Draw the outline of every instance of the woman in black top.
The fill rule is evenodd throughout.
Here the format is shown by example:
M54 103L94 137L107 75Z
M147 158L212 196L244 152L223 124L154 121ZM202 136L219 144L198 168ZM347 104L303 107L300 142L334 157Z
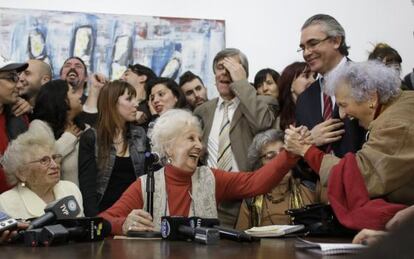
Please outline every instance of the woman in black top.
M145 152L147 149L147 140L145 132L143 128L134 124L136 113L136 93L134 88L126 82L117 80L105 85L102 89L98 99L98 117L96 130L92 129L85 132L80 139L79 156L79 186L83 196L84 210L86 216L95 216L100 212L112 206L113 203L118 200L127 187L139 177L145 173L144 163L145 161Z

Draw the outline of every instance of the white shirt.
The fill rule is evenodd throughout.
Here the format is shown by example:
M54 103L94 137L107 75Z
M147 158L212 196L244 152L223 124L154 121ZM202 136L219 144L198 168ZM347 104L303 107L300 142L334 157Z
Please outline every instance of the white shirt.
M330 74L334 73L336 71L344 65L345 65L347 61L346 57L343 57L339 63L330 71L326 73L326 74L322 76L320 75L318 78L320 85L321 89L320 93L321 107L322 118L323 116L324 108L324 104L323 93L324 85L321 80L323 79L321 78L328 78ZM336 102L335 96L330 96L332 103L333 110Z
M207 147L208 154L207 165L212 168L218 168L217 163L218 154L219 140L219 135L221 124L223 119L224 111L224 104L223 106L224 99L219 97L216 107L215 111L212 125L210 133L208 140ZM240 102L240 101L236 96L231 100L231 104L228 108L228 113L230 124L230 126L235 112ZM239 171L237 163L232 151L232 171Z

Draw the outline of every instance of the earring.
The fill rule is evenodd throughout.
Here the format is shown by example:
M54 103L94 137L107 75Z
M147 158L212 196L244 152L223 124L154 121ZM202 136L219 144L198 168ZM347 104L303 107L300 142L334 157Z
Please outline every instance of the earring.
M168 157L167 160L167 164L171 164L172 162L172 161L171 157Z
M26 186L25 182L21 182L20 185L22 187L26 187Z
M374 104L371 103L369 106L370 109L373 109L374 108Z

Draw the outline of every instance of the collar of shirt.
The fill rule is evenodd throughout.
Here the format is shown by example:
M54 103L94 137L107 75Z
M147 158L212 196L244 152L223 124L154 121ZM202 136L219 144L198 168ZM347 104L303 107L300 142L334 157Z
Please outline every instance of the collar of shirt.
M323 108L324 110L323 103L323 89L324 85L322 80L325 78L328 78L330 74L334 73L336 71L341 67L346 64L347 60L346 56L345 58L344 56L339 63L330 71L328 72L324 75L319 74L318 78L321 89L321 94L322 112L323 115ZM332 96L330 96L332 101L333 106L335 105L336 101L336 99L334 95Z
M240 102L240 101L238 97L234 97L232 100L227 100L229 101L232 103L229 105L229 109L231 110L235 110L238 106ZM223 104L226 100L219 96L218 98L217 107L220 111L223 110L224 106Z

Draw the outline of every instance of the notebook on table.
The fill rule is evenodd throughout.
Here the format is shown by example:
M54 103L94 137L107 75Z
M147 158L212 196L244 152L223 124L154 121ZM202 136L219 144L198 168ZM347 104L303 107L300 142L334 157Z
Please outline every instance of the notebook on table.
M244 231L251 236L260 237L277 237L284 236L288 234L294 233L296 232L304 229L304 225L268 225L270 226L254 227Z
M313 242L299 238L298 239L295 244L295 248L305 249L325 255L349 254L353 254L362 252L363 250L367 248L367 246L359 244L345 243L321 243Z

